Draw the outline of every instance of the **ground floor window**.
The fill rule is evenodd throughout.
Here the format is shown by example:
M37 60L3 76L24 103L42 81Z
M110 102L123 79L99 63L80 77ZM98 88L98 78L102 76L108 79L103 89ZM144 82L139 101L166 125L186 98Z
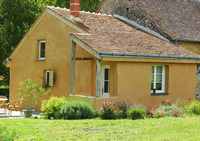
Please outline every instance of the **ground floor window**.
M102 73L101 71L102 77L102 97L110 97L110 66L104 65L106 66L102 66Z
M154 93L164 93L165 91L165 66L154 65L152 66L151 75L151 92Z

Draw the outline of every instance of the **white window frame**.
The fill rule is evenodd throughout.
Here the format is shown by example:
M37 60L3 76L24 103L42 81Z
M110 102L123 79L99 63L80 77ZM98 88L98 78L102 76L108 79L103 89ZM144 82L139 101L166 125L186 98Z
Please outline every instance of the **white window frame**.
M40 42L39 40L39 59L41 60L45 60L45 57L41 57L41 43L45 43L45 55L46 53L46 44L45 40L41 40Z
M162 67L162 83L161 90L156 90L156 93L165 93L165 66L164 65L152 65L151 68L154 67L154 73L153 77L154 75L154 80L153 84L155 85L153 85L155 90L156 87L156 81L157 67L159 67L157 66ZM152 76L152 69L151 71L151 78ZM151 93L153 93L153 90L151 90Z
M101 68L101 86L102 90L101 97L106 97L104 98L109 97L110 97L110 66L108 65L103 65ZM104 87L105 79L104 81L105 77L105 74L104 73L105 69L109 69L109 73L108 76L109 74L108 86L109 84L108 89L108 93L104 93Z

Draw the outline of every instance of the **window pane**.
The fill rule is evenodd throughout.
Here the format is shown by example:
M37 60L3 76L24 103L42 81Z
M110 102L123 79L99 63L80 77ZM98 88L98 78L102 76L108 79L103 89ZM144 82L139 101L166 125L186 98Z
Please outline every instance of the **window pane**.
M157 66L157 73L162 73L162 66Z
M154 75L152 73L151 78L151 82L154 82Z
M156 75L156 82L158 83L162 83L162 75Z
M40 56L41 58L45 58L45 42L41 42L43 43L40 43Z
M152 82L151 84L151 90L155 89L154 88L154 84Z
M156 83L156 90L162 90L162 83Z
M105 80L109 80L109 69L105 69L105 73L104 78Z
M109 81L104 81L104 91L105 93L109 93Z
M154 73L154 66L152 66L152 73Z
M49 72L47 72L46 78L46 82L49 87Z

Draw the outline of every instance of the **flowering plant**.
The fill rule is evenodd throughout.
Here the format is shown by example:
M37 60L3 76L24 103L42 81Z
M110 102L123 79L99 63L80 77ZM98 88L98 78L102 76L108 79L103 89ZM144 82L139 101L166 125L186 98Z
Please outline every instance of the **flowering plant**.
M151 117L158 118L166 116L172 116L177 117L181 115L181 114L185 112L184 109L177 106L173 104L171 105L170 101L168 99L165 103L163 100L162 105L159 106L159 107L155 105L153 107L150 111L149 113Z
M117 117L116 107L115 107L113 102L105 101L104 101L101 106L102 107L100 111L100 118L105 119L116 119Z
M178 117L182 112L174 108L173 107L174 114L172 114L176 117Z

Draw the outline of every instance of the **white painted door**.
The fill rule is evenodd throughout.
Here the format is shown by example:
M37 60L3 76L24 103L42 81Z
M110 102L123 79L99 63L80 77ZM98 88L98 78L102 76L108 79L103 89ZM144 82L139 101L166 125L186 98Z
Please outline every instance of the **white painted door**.
M101 74L102 78L102 97L110 97L110 66L104 65L106 66L102 66L102 70L101 72L102 76Z

